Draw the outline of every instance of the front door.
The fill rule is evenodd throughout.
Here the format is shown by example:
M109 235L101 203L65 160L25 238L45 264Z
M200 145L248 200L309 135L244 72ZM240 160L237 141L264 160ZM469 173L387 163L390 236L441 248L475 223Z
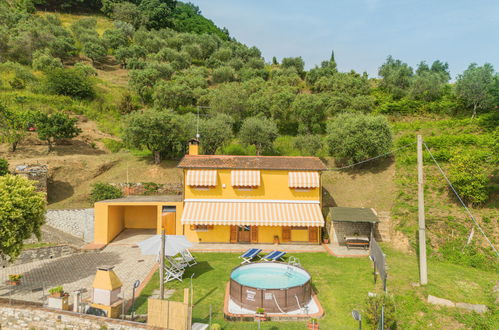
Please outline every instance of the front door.
M241 243L250 243L251 235L251 226L238 226L238 242Z

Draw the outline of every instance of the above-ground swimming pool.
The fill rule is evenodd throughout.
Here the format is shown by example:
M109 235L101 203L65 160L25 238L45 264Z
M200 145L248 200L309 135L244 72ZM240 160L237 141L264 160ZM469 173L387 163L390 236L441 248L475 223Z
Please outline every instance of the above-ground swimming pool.
M311 277L309 273L300 267L289 265L285 263L261 262L246 265L242 265L232 270L230 282L230 298L237 304L246 309L255 310L260 307L264 308L266 312L273 313L280 313L296 310L308 304L311 299Z

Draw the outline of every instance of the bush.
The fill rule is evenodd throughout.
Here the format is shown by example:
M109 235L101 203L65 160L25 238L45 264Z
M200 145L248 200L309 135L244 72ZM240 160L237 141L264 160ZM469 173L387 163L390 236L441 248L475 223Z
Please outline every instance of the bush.
M100 141L102 141L107 149L114 153L119 152L124 146L123 142L121 141L116 140L108 138L104 138Z
M485 203L488 199L488 192L487 190L488 178L482 166L482 163L476 155L470 153L468 154L459 153L450 159L451 164L449 170L449 178L455 188L463 200L466 204L477 205Z
M349 164L359 162L388 152L392 147L392 133L388 122L386 118L382 116L375 116L360 114L347 113L339 116L334 120L328 124L326 141L328 145L330 155L331 155Z
M374 296L368 296L364 313L366 321L373 328L377 329L381 318L381 311L383 305L384 307L384 329L397 329L396 323L395 304L394 298L390 295L382 293L379 293Z
M92 189L90 195L90 202L94 203L98 201L112 199L120 198L124 196L123 195L122 191L118 188L110 184L106 183L99 182L92 185Z
M301 155L306 156L317 156L323 145L322 138L320 135L300 135L296 137L294 143L294 147L300 150Z
M3 176L9 173L9 165L7 160L5 159L0 158L0 176Z
M213 82L217 83L221 83L233 81L235 78L235 70L231 67L226 66L222 66L213 70L212 76Z
M93 98L95 94L91 80L80 71L73 69L55 69L47 73L45 84L45 87L49 93L69 96L82 99L89 98Z
M47 72L55 68L62 68L63 66L61 60L58 58L52 57L51 55L42 53L34 53L34 58L32 63L32 67L36 70Z

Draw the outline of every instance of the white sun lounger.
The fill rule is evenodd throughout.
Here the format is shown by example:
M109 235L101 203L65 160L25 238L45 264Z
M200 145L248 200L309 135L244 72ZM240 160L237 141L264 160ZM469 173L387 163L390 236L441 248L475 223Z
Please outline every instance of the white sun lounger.
M190 252L190 251L186 249L181 252L179 257L176 257L175 260L176 261L182 264L185 264L190 267L197 264L197 262Z
M176 279L182 282L182 277L184 273L184 270L179 270L173 267L164 267L164 273L165 277L164 279L164 283L175 280Z

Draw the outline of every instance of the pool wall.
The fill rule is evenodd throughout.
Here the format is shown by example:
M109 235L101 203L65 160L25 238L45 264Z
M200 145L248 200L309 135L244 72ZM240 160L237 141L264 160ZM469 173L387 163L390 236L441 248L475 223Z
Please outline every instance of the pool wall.
M237 304L246 309L255 310L260 307L264 308L266 313L278 313L296 310L310 302L312 295L312 289L309 274L309 279L304 284L280 289L263 289L255 287L243 285L238 282L231 277L230 282L230 298ZM242 265L233 269L232 272L241 267L250 265ZM282 264L288 266L286 263L269 263L270 264ZM303 268L293 266L307 273ZM266 263L257 263L261 265ZM279 306L276 305L276 301Z

